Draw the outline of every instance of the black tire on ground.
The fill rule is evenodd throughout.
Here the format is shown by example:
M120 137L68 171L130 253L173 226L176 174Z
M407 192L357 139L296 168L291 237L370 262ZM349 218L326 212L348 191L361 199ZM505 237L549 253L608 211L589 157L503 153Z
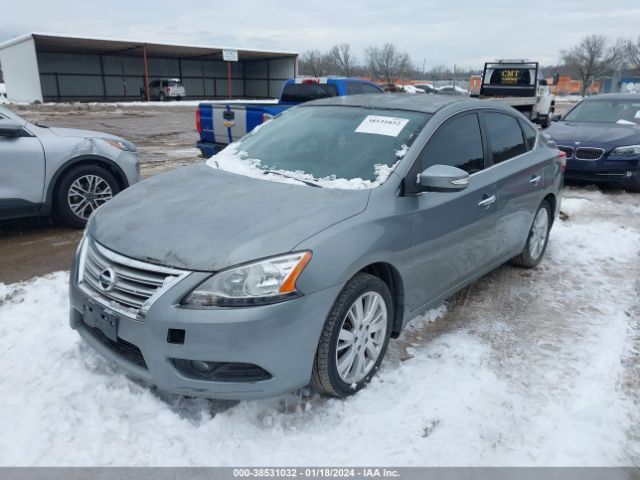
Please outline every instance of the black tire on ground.
M162 92L160 92L159 95L159 101L164 102L165 100L165 94Z
M539 123L542 129L545 129L549 127L550 125L550 116L545 116L540 119Z
M520 254L512 259L511 263L518 266L528 268L532 268L538 265L544 256L548 243L548 239L553 220L553 213L550 205L548 201L544 200L536 212L536 216L528 234L527 241L523 250ZM534 227L535 219L542 208L547 210L548 220L546 231L546 234L544 238L544 245L538 256L534 258L531 252L531 244L534 232Z
M626 190L633 193L640 193L640 174L639 174L632 178L632 179L628 185L626 186Z
M113 197L120 191L119 185L114 175L101 166L93 165L81 165L70 170L62 175L58 183L54 192L54 215L67 225L76 228L84 228L88 218L84 218L76 214L71 208L68 201L69 192L71 187L76 180L87 175L92 175L105 181L109 185Z
M141 102L142 101L147 101L147 97L145 92L141 92L140 95Z
M338 296L327 317L319 342L314 362L310 386L322 393L343 398L356 393L366 385L376 373L385 355L387 348L393 324L393 301L388 287L382 280L375 276L364 273L359 273L347 283ZM386 305L387 317L386 330L381 350L375 363L368 373L358 383L347 383L339 376L337 364L337 350L340 331L350 309L356 301L366 292L375 292L382 296Z

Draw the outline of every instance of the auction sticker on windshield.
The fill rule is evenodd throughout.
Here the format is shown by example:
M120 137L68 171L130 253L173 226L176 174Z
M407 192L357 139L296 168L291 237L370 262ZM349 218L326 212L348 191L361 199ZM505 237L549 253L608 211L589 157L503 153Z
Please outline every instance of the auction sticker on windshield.
M355 130L356 133L366 133L391 136L396 138L409 121L408 119L394 117L382 116L368 115L359 126Z

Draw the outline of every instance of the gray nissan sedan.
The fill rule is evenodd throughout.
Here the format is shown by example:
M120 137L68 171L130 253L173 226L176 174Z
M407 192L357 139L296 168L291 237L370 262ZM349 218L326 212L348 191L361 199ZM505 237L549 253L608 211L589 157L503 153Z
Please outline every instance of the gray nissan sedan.
M242 399L272 396L310 384L323 393L344 398L368 384L381 364L390 338L396 338L408 321L508 260L522 267L535 267L544 255L551 227L559 209L564 164L555 145L538 132L523 115L498 103L441 96L359 95L314 101L292 109L261 126L205 163L156 176L127 189L92 215L76 256L70 284L71 308L70 323L89 344L131 374L172 393L224 399Z

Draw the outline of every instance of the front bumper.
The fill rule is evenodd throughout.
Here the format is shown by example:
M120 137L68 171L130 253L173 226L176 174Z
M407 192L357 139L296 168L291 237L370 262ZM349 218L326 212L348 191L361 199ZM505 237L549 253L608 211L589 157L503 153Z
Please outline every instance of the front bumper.
M606 158L594 161L572 159L567 161L567 168L565 174L566 180L571 181L601 183L612 183L624 185L633 181L640 173L640 160L635 159L631 160L614 159L614 160Z
M326 317L342 286L337 285L318 292L274 305L244 308L221 308L206 310L180 308L180 300L208 275L203 273L192 273L167 291L154 302L142 321L120 315L116 342L102 336L84 322L84 309L91 297L78 287L74 274L70 284L70 325L103 356L115 362L131 375L153 384L161 390L171 393L221 399L248 399L274 396L305 386L309 382L318 342ZM213 381L194 378L178 370L171 359L252 364L270 373L270 378L258 381L237 380ZM169 329L184 331L184 342L180 344L170 343Z

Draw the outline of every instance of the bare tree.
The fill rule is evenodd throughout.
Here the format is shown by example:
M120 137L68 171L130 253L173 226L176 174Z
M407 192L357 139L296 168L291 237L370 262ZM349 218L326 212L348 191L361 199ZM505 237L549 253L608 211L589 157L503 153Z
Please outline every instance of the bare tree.
M388 43L380 47L368 47L365 53L367 64L372 76L376 78L381 79L386 83L392 83L397 79L409 73L412 69L411 61L408 53L398 51L394 45Z
M569 50L565 50L560 53L563 61L567 67L575 70L582 81L582 94L584 95L593 82L593 81L602 76L613 72L619 66L621 59L620 45L611 45L608 39L604 36L595 34L584 37L580 43Z
M302 75L306 75L316 77L324 76L328 74L328 56L320 51L318 50L308 50L301 53L298 60L299 72Z
M624 45L624 50L625 58L632 69L640 69L640 35L636 41L631 39L626 41Z
M356 73L357 67L357 60L355 54L352 52L350 44L345 43L333 46L329 51L328 56L331 62L339 74L348 77L352 76Z

